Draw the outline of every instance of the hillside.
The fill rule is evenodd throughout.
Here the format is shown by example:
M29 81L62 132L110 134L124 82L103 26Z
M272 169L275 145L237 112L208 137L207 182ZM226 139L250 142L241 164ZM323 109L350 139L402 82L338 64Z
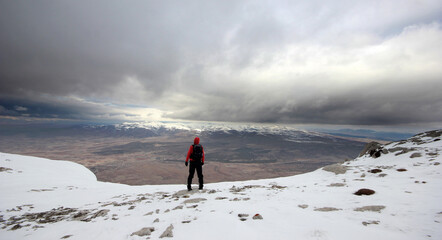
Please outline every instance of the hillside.
M442 239L441 171L442 130L417 135L407 140L383 145L372 144L357 159L325 167L309 173L289 177L238 182L226 182L207 184L205 190L188 192L183 185L154 185L134 186L96 181L96 176L85 167L77 163L0 153L0 239L157 239L162 237L174 239L399 239ZM356 195L355 193L374 193L370 195Z

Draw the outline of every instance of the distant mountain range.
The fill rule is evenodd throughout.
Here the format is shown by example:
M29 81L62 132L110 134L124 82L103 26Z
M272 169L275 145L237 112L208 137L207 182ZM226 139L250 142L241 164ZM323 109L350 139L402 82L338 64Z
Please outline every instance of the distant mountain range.
M365 138L381 140L388 141L395 141L412 137L415 134L411 133L407 133L389 132L378 131L363 129L341 129L337 130L321 129L317 129L316 131L333 135L338 136L357 138Z

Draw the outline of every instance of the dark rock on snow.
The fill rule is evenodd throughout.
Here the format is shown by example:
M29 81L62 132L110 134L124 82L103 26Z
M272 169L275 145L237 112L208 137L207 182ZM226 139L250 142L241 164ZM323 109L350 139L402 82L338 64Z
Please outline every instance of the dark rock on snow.
M370 189L366 189L362 188L364 189L360 189L356 192L354 194L359 196L364 195L371 195L375 193L375 191Z

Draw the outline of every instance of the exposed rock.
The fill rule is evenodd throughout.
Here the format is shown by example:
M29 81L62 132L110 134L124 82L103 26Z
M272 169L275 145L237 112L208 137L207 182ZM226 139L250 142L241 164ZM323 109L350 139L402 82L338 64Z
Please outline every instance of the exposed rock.
M398 172L403 172L407 171L407 169L403 168L397 169Z
M183 202L184 204L197 203L208 200L204 198L192 198L194 199L190 199L186 200Z
M377 212L381 212L381 210L385 209L385 206L379 205L374 205L370 206L366 206L354 209L354 211L364 212L366 211Z
M429 137L434 138L442 136L442 130L432 130L434 131L429 131L422 134L415 135L417 136L422 135L422 137Z
M342 210L342 209L331 207L323 207L321 208L315 208L314 211L328 212L333 211L337 211Z
M332 164L334 165L329 165L322 168L325 171L332 172L336 174L336 175L341 174L345 174L347 170L347 167L340 164Z
M16 230L22 228L23 226L19 224L14 225L11 229L12 230Z
M153 211L149 212L143 215L146 216L154 214L153 213Z
M343 187L347 185L343 183L333 183L327 186L330 187Z
M183 206L181 205L178 206L172 209L173 210L183 209Z
M92 219L99 217L103 217L107 215L107 213L111 210L107 209L104 209L100 210L95 213L91 216L91 220Z
M376 158L380 156L382 154L380 153L387 154L388 152L388 150L383 148L382 147L380 143L376 142L369 142L371 143L367 143L359 155L359 157L361 157L367 154L369 154L369 156Z
M263 219L262 215L258 214L256 214L251 218L254 220L262 220Z
M383 177L387 176L387 174L383 173L378 175L379 177Z
M421 153L414 153L409 157L412 158L421 157L422 156Z
M380 169L372 169L367 172L374 173L378 173L383 171Z
M228 189L231 191L229 192L236 193L243 192L244 190L254 188L265 188L264 186L258 185L248 185L241 187L237 187L233 185L232 188Z
M9 171L13 170L10 168L0 167L0 172Z
M190 223L192 221L190 220L185 220L187 221L182 221L183 224Z
M367 226L371 224L376 224L376 225L380 223L380 221L365 221L361 223L365 226Z
M360 189L356 192L354 194L359 196L364 195L371 195L375 193L375 191L370 189L366 189L362 188L364 189Z
M238 214L238 217L242 218L247 217L250 215L248 214Z
M302 204L297 206L300 208L305 209L309 207L310 206L306 204Z
M135 235L140 236L146 236L151 235L152 232L156 230L155 229L154 227L145 227L137 231L132 233L131 236Z
M74 235L66 235L61 238L62 239L66 239L72 237Z
M173 233L172 231L174 228L172 224L161 234L160 238L169 237L169 238L173 237Z
M227 197L216 197L215 200L222 200L227 199Z
M286 186L282 186L275 184L274 184L270 187L273 189L284 189L288 187Z

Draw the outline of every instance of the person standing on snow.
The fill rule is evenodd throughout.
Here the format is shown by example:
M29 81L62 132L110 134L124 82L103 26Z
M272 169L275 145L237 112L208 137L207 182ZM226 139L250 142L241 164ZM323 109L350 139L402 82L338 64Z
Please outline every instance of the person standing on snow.
M192 144L188 151L185 163L187 167L190 159L189 174L187 184L187 188L190 192L192 190L191 185L195 171L196 169L199 181L199 190L203 189L203 180L202 167L204 163L205 156L203 147L199 144L200 140L199 137L195 137L193 146Z

